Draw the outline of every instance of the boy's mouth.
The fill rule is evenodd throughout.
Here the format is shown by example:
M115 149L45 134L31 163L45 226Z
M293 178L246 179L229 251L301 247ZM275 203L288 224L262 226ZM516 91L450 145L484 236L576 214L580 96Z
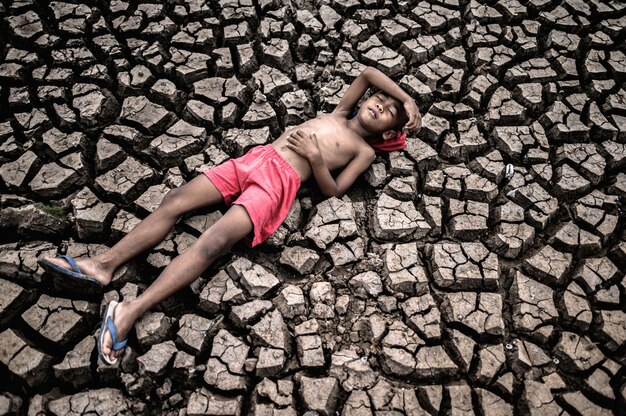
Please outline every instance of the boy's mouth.
M366 108L371 112L372 116L376 119L378 116L374 110L370 107Z

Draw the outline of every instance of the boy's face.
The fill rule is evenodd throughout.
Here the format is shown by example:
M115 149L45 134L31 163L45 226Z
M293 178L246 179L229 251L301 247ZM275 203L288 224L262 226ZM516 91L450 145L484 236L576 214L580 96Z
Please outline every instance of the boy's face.
M378 92L367 99L361 106L358 113L363 125L374 133L385 133L392 131L395 137L395 130L404 114L404 109L401 102L381 92ZM383 137L390 136L390 134L384 134Z

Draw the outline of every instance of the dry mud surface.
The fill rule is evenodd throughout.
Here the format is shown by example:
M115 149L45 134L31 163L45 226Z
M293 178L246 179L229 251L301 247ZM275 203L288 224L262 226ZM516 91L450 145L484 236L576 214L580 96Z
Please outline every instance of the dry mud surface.
M590 415L619 414L625 407L626 238L624 230L626 191L626 4L614 0L443 0L439 1L323 0L314 4L273 0L169 1L164 4L89 1L78 3L3 0L0 4L0 319L0 414L335 415L410 415L477 414ZM165 193L228 158L240 156L253 145L267 143L287 127L332 110L349 84L367 64L381 69L415 97L423 113L423 128L406 150L380 156L345 198L323 200L313 184L302 187L287 221L267 243L253 250L238 245L191 286L152 310L135 326L124 359L115 367L99 365L94 343L103 306L111 299L134 298L221 213L195 212L183 218L163 243L121 269L102 293L84 293L41 271L36 256L64 252L75 256L94 255L117 241L160 203Z

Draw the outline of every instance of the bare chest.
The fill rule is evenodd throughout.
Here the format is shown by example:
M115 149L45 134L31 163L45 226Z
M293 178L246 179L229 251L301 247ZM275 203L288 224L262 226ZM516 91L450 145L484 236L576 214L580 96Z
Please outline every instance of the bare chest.
M306 134L315 133L320 151L329 169L333 170L344 166L353 158L357 148L357 141L359 138L349 129L326 116L310 120L297 127Z

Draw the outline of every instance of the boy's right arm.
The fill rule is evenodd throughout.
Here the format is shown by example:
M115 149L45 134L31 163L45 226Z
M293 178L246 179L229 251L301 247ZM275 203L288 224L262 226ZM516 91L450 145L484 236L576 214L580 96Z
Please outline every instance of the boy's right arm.
M409 120L405 126L409 129L417 129L419 122L419 111L413 99L405 91L386 75L379 70L369 66L363 70L351 84L332 113L339 113L344 112L349 115L370 86L375 86L383 92L392 96L403 103L409 115Z
M348 88L338 104L332 112L333 113L347 112L349 114L357 104L371 85L369 77L372 70L372 68L368 66L361 72Z

